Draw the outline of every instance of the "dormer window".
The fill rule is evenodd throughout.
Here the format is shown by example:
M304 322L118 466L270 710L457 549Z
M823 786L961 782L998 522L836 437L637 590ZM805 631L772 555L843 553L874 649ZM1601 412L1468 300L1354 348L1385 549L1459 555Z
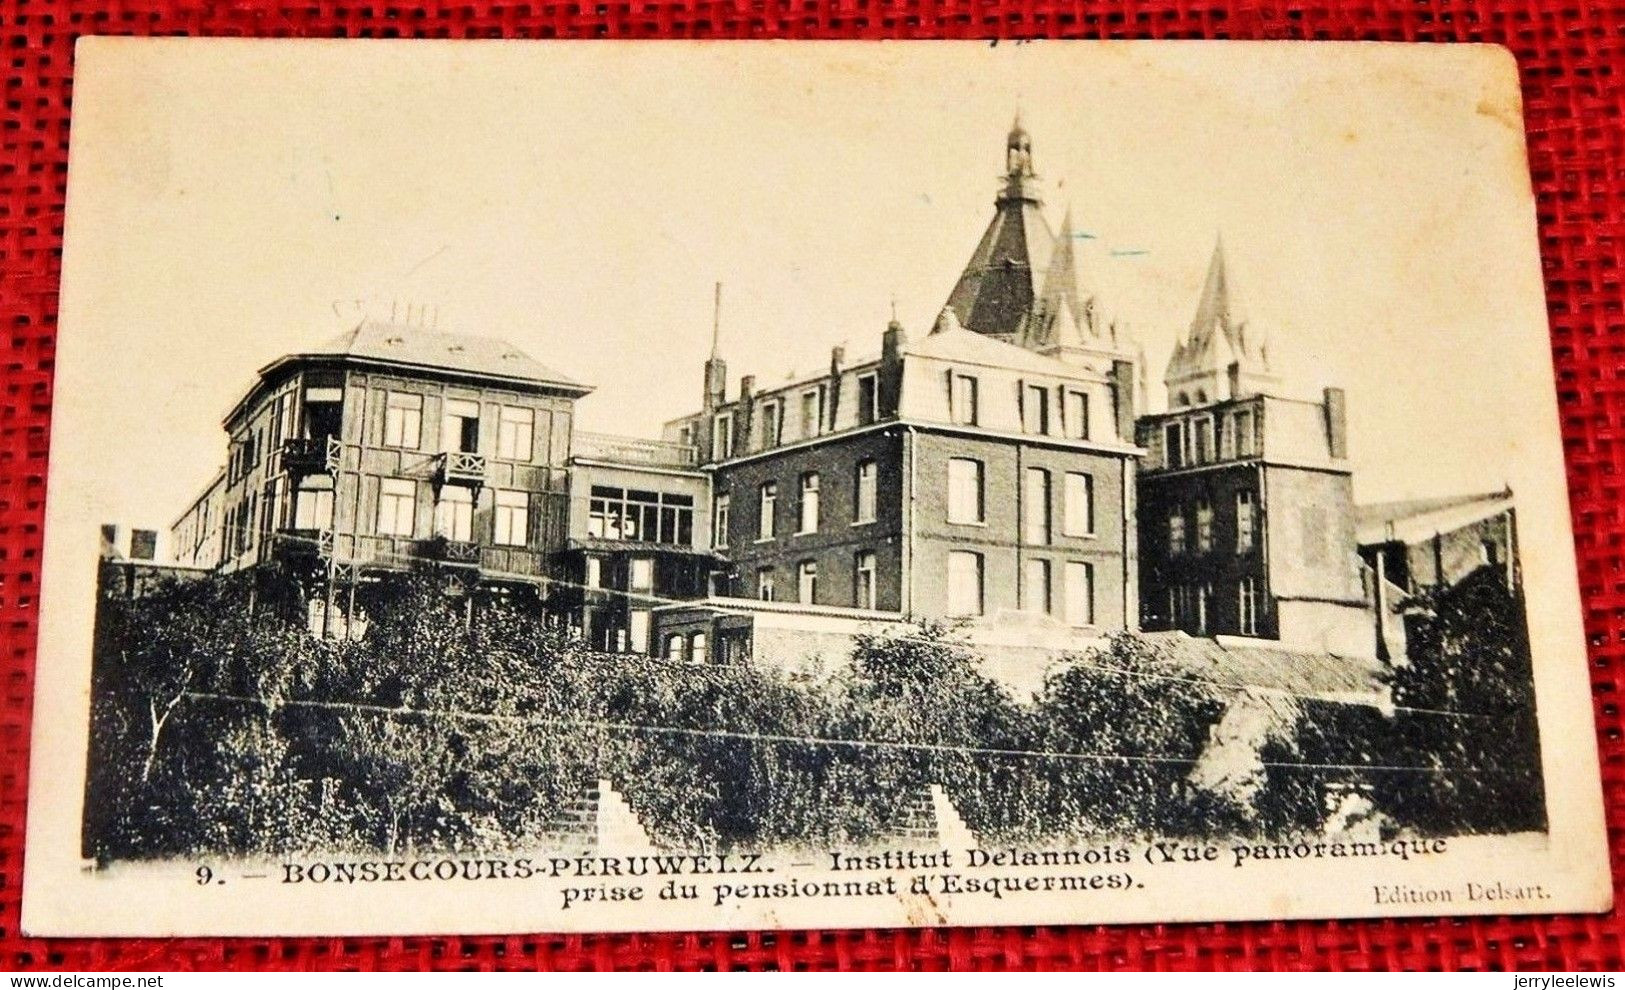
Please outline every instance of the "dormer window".
M715 414L712 421L711 456L712 461L721 461L731 458L733 454L733 415L728 412Z
M954 373L950 375L949 411L952 422L959 425L978 425L978 380L973 376Z
M820 387L804 391L801 396L802 437L815 437L821 432L824 413L824 389Z
M1049 433L1049 391L1044 386L1036 384L1028 384L1023 387L1021 412L1023 432L1030 434L1043 435Z

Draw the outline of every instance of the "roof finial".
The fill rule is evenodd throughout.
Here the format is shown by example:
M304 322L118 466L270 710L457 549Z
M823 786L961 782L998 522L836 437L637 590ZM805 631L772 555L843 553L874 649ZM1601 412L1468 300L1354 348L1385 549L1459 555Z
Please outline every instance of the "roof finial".
M1021 113L1018 106L1007 140L1007 174L1012 177L1033 175L1031 139L1022 123Z

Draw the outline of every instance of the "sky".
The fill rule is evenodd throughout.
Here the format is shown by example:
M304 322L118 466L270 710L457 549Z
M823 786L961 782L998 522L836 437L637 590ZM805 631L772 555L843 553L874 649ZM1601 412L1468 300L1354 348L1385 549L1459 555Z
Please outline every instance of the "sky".
M1357 496L1362 502L1495 489L1514 478L1520 449L1555 436L1550 357L1515 75L1503 53L1486 47L1149 43L730 43L716 44L95 41L81 44L75 97L57 391L54 455L74 459L75 496L100 518L166 529L225 457L221 418L265 363L407 304L435 309L440 329L500 337L597 390L578 405L583 429L647 435L697 405L712 323L713 283L724 283L720 333L732 387L748 372L764 383L825 361L836 343L855 355L875 350L893 306L909 333L927 332L991 216L1006 134L1018 107L1030 135L1052 225L1072 207L1084 285L1144 343L1155 400L1172 343L1186 331L1216 235L1223 234L1233 293L1294 395L1345 386Z

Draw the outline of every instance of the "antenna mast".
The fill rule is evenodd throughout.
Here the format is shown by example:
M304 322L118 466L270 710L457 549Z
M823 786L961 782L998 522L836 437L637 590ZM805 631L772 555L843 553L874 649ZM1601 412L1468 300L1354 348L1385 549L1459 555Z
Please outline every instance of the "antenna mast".
M722 298L722 284L719 280L714 286L713 330L711 355L714 359L719 355L721 298Z

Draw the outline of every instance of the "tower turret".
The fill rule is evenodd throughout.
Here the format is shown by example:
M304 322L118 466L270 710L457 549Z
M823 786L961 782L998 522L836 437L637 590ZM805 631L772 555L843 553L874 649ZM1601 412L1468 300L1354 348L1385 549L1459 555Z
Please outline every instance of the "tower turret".
M1262 331L1251 326L1239 312L1226 262L1222 236L1216 242L1194 315L1185 339L1175 345L1164 377L1170 409L1269 392L1280 384L1269 366L1267 342Z

